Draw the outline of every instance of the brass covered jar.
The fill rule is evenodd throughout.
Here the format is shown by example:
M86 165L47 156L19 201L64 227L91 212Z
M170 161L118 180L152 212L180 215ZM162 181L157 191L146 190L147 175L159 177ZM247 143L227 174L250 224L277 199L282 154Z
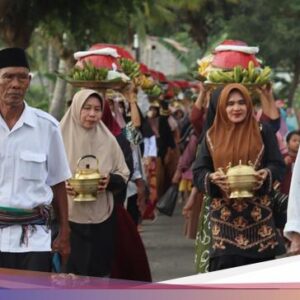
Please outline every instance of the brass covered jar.
M239 165L232 167L228 168L226 175L227 175L228 181L230 188L230 193L229 198L249 198L254 196L254 188L256 181L255 172L256 174L254 167L249 165L245 165L239 164Z

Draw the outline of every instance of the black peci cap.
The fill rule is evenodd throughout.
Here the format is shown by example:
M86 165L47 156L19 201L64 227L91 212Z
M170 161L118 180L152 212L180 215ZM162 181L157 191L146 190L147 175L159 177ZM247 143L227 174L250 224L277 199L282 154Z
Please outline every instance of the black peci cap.
M24 49L20 48L14 48L16 47L12 48L5 48L1 50L0 51L0 68L11 67L24 67L30 69L29 66L26 54Z

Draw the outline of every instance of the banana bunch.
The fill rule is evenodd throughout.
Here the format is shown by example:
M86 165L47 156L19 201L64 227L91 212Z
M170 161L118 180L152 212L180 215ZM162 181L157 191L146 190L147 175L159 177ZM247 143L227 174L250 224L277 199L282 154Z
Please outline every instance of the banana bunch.
M152 97L158 97L162 92L162 90L160 86L158 85L154 85L152 88L143 90L147 93L146 94L151 98Z
M232 83L253 84L262 85L267 83L270 81L271 71L272 71L270 67L260 68L255 68L253 61L249 61L248 68L243 68L239 66L234 67L234 69L229 71L225 70L213 70L209 72L208 77L209 82L214 83Z
M243 75L241 81L236 81L248 84L252 84L263 85L269 82L270 82L271 72L272 72L271 68L267 66L262 69L263 68L255 68L253 61L250 61L247 69L242 70Z
M272 71L270 67L264 67L266 68L262 69L260 73L256 78L254 83L257 84L262 85L267 83L270 82L271 73Z
M202 76L206 78L210 70L211 63L213 59L213 56L211 55L209 55L204 57L200 60L197 60L198 68L198 73Z
M139 86L144 90L151 89L155 84L153 80L152 81L151 77L147 77L146 75L142 74L140 76L136 78L135 83L135 84Z
M91 62L84 62L83 64L83 68L75 67L72 69L68 76L70 79L78 81L84 80L91 81L101 81L106 80L108 72L108 69L104 68L97 68L93 66Z
M208 74L208 78L209 82L216 83L230 83L234 82L234 73L233 71L217 70L213 70Z
M129 59L124 58L120 58L118 61L122 71L124 73L129 77L132 79L136 78L140 76L140 67L139 63Z

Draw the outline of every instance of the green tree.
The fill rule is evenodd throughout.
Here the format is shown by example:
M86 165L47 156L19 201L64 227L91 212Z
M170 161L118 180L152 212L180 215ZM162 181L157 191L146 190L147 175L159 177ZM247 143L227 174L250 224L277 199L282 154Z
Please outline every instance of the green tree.
M110 1L98 0L58 0L48 1L44 0L40 1L36 0L0 0L0 38L6 46L18 46L24 48L28 48L31 42L33 32L43 38L44 42L34 46L29 51L34 59L33 66L36 59L35 54L42 52L49 53L48 49L53 49L59 59L59 65L64 71L74 64L73 53L79 50L83 50L89 47L91 43L99 42L118 43L127 43L129 40L128 36L129 20L129 15L138 10L143 1L137 0L114 0ZM57 118L61 113L62 102L59 98L64 99L65 83L58 79L54 89L53 103L58 105L54 109L50 104L50 110L54 110L54 114ZM48 60L38 60L39 64ZM38 51L34 48L44 48ZM40 66L35 66L39 69L44 69Z
M92 44L99 42L104 43L121 43L127 44L129 40L128 35L129 21L128 17L132 11L136 10L140 1L124 1L116 0L108 2L106 1L95 1L91 0L81 1L72 1L72 5L68 11L68 15L60 10L56 10L51 14L41 23L40 30L44 37L48 39L59 57L59 71L66 72L74 65L73 53L79 50L85 50ZM63 113L64 103L64 99L69 100L70 96L65 97L66 83L59 78L57 78L50 107L49 112L59 119ZM73 93L69 91L69 94Z
M0 36L5 45L10 46L16 46L26 48L29 46L31 37L33 31L41 20L54 8L55 1L46 1L30 0L26 1L22 0L0 0Z
M287 96L288 100L288 106L292 106L294 96L298 86L300 78L300 54L299 50L300 40L300 25L299 21L300 13L300 1L283 1L275 0L271 1L263 0L256 0L250 1L242 0L240 4L237 8L234 14L227 22L226 30L230 38L245 40L249 45L257 45L261 48L259 54L263 59L265 63L271 66L277 71L282 71L287 72L292 76L292 80L289 85Z
M148 28L149 32L154 32L155 34L164 36L167 34L173 34L177 32L187 32L193 40L197 43L201 50L200 56L204 55L210 46L212 44L222 36L224 32L223 28L224 24L224 19L227 19L231 15L238 4L239 0L192 0L188 1L182 0L161 0L159 1L155 1L160 8L161 15L154 20L159 19L160 22L157 21L158 26L151 28L151 26ZM169 16L165 19L164 15ZM150 20L149 25L152 24Z

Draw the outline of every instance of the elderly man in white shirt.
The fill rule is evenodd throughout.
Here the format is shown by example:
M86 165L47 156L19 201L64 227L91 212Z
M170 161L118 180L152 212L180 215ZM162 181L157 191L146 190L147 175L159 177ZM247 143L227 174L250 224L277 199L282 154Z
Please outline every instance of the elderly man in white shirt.
M65 181L71 176L60 131L56 120L47 113L29 106L23 100L30 83L29 65L24 50L19 48L6 48L0 51L0 267L42 271L51 271L51 250L57 251L61 254L63 261L66 261L70 252L69 235L69 228L67 212L67 200L65 186ZM49 224L51 203L59 221L59 234L51 246L51 233Z
M291 245L289 250L290 254L300 254L300 157L298 153L293 170L290 188L289 195L288 203L287 218L287 222L284 229L284 235L291 241Z

